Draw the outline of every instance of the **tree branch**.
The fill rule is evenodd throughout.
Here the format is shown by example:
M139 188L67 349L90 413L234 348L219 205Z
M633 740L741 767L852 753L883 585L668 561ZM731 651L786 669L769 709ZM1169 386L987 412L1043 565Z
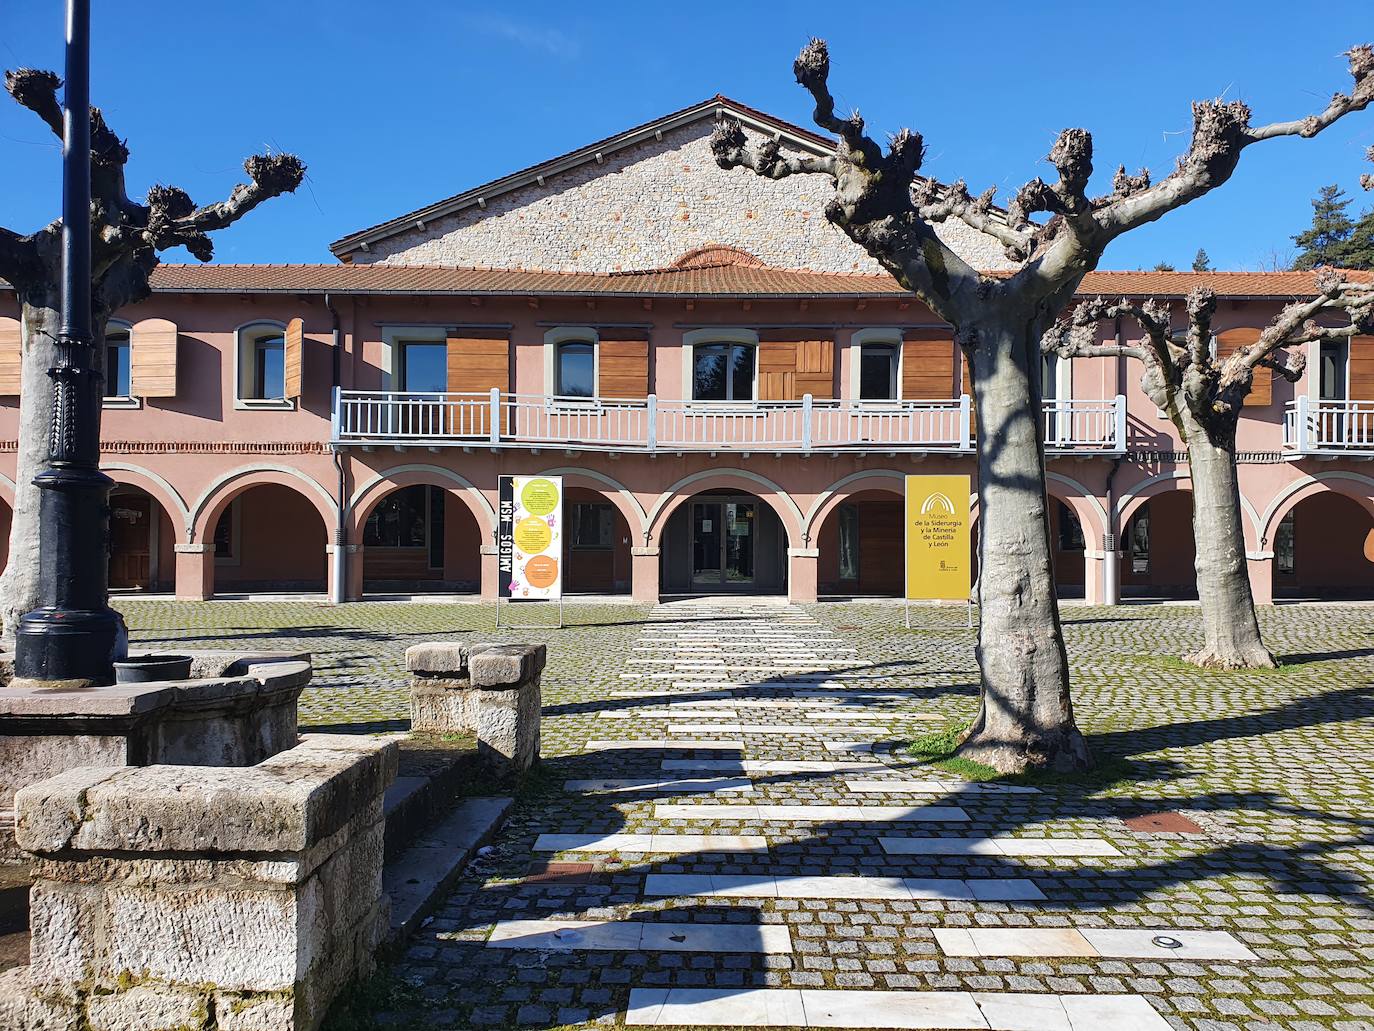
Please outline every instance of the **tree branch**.
M941 240L923 216L914 192L929 200L928 187L917 182L917 173L925 156L921 135L905 128L891 137L886 154L864 131L863 119L856 113L846 120L836 116L834 100L828 88L829 62L827 44L815 38L804 47L793 66L797 78L815 100L814 120L822 128L837 133L840 138L833 154L821 158L784 155L776 142L767 140L751 147L742 127L729 119L717 125L710 142L718 165L726 170L742 166L772 180L807 173L827 174L835 185L835 192L825 207L826 218L862 247L901 283L947 321L956 322L973 306L985 287L979 274ZM987 220L971 199L966 214L976 222Z
M1001 244L1007 257L1012 260L1024 260L1029 256L1034 234L1016 230L993 214L992 203L997 188L991 187L976 198L970 197L965 181L961 179L949 186L944 186L935 180L921 177L912 186L913 201L921 218L932 223L943 223L951 217L957 218L967 226L992 238Z
M148 193L148 224L142 235L150 245L159 250L179 245L187 247L195 257L205 262L213 258L213 244L207 234L231 225L264 201L295 190L304 178L305 166L297 156L289 154L253 155L243 164L251 182L236 185L226 200L196 208L187 194L176 187L154 186Z
M1176 171L1156 185L1121 196L1097 208L1093 217L1109 239L1153 220L1213 190L1231 177L1245 148L1260 141L1288 136L1312 137L1351 112L1362 110L1374 102L1374 48L1363 44L1346 52L1355 86L1350 94L1337 93L1323 111L1307 118L1250 128L1250 108L1242 102L1204 101L1193 104L1193 133L1188 152L1180 159Z
M57 97L57 91L62 85L62 80L54 72L30 68L13 69L5 72L5 88L18 103L37 114L59 139L63 139L63 120L60 102Z

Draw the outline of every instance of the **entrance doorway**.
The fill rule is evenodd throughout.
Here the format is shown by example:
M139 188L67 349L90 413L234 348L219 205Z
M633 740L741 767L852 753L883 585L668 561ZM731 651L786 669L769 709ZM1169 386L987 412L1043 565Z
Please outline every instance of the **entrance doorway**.
M692 503L692 585L697 589L749 589L755 584L755 529L757 525L757 502L737 499L699 500Z
M111 589L149 589L152 578L152 556L154 552L156 529L153 519L154 510L149 496L141 492L126 490L111 493L110 546L108 584Z

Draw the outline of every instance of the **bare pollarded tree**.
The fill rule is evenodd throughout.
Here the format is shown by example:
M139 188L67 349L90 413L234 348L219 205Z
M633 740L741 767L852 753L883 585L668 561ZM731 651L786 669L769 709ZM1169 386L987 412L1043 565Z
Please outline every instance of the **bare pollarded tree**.
M1052 579L1040 405L1040 342L1111 241L1217 188L1231 177L1245 148L1270 138L1314 136L1347 114L1374 103L1374 47L1358 46L1347 53L1354 86L1350 94L1336 94L1322 112L1297 120L1252 127L1247 104L1214 100L1194 103L1192 141L1173 172L1155 184L1145 170L1134 176L1118 169L1108 194L1091 198L1092 137L1082 129L1064 130L1047 157L1058 174L1053 184L1037 178L1020 188L1002 213L993 208L994 188L974 198L962 180L948 186L919 175L925 149L921 135L905 128L892 136L885 152L868 134L860 114L839 117L828 84L830 65L826 43L813 39L793 63L797 80L815 99L814 122L840 137L832 154L821 157L786 154L774 140L751 144L738 122L722 121L711 138L716 161L725 169L744 167L771 180L799 174L826 175L835 186L825 215L953 328L971 369L976 402L980 508L979 599L982 615L977 652L981 673L980 712L960 747L960 754L1002 770L1083 768L1091 763L1088 747L1073 719L1067 663ZM995 240L1018 268L1008 275L983 275L938 237L933 225L954 219Z
M1044 335L1043 350L1064 358L1132 356L1142 363L1141 385L1149 398L1171 418L1187 451L1192 487L1196 578L1204 631L1204 646L1184 659L1199 666L1226 669L1275 667L1275 660L1261 639L1248 573L1236 465L1236 427L1257 368L1266 366L1294 382L1306 364L1302 351L1289 354L1281 349L1324 340L1339 340L1374 331L1374 286L1347 282L1344 274L1326 269L1317 274L1317 297L1288 305L1253 342L1226 354L1214 353L1212 323L1217 298L1209 287L1197 287L1186 300L1186 329L1174 332L1170 304L1159 301L1086 301ZM1107 343L1100 340L1100 324L1124 317L1136 321L1144 335L1136 344Z
M250 181L236 186L225 200L199 207L178 187L154 185L142 203L131 200L126 192L125 167L130 153L125 143L107 126L99 109L91 107L92 264L95 368L104 370L104 333L109 317L120 308L148 296L150 275L159 262L158 252L182 245L203 262L211 259L214 249L209 234L232 224L263 201L295 190L304 178L304 164L291 154L268 154L249 157L244 166ZM61 220L25 236L0 226L0 276L16 290L22 309L21 403L16 492L7 568L0 580L0 614L4 621L2 646L12 650L18 617L39 604L38 489L31 484L48 456L52 388L46 372L56 363L56 340L60 325ZM5 73L5 88L18 103L32 111L61 139L64 122L57 92L62 82L54 72L22 69Z

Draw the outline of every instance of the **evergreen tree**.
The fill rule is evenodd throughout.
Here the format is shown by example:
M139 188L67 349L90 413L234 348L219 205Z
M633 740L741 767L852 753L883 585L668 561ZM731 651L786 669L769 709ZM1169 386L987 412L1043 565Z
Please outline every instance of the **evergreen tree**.
M1374 268L1374 208L1365 211L1341 249L1339 264L1344 268L1369 270Z
M1209 257L1205 249L1200 247L1197 252L1193 260L1192 267L1192 272L1210 272L1214 270Z
M1319 266L1343 266L1346 246L1356 228L1346 211L1351 201L1337 184L1321 187L1318 197L1312 201L1314 212L1311 228L1291 238L1301 250L1294 262L1294 269L1309 269Z
M1167 262L1161 261L1154 266L1153 271L1162 272L1171 272L1176 271L1176 267Z

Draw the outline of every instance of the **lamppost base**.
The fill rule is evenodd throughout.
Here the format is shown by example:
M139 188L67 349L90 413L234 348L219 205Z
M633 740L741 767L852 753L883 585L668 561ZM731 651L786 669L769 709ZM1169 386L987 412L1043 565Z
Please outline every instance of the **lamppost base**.
M112 664L127 657L128 641L127 629L120 613L108 608L83 610L40 608L25 614L20 620L17 628L14 677L28 681L94 685L110 683L112 677Z

